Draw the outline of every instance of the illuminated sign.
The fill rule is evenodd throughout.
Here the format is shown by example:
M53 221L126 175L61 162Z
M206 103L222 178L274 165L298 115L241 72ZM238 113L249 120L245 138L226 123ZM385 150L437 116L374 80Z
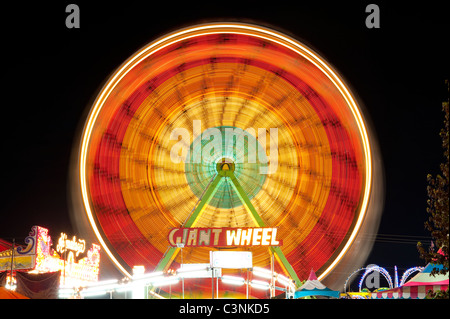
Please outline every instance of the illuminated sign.
M76 235L69 239L66 233L61 233L55 250L62 255L63 259L58 258L59 264L59 268L62 271L61 278L62 283L66 285L81 283L82 282L97 281L99 273L100 250L100 246L95 244L87 251L87 256L77 261L75 258L86 252L86 241L83 239L77 239Z
M277 228L267 227L262 227L260 228L175 228L170 231L168 237L169 244L174 247L181 243L188 247L211 246L217 247L234 246L282 246L282 241L277 239Z
M65 233L61 233L56 249L56 251L62 254L69 250L70 251L67 257L68 262L69 261L74 261L74 253L76 257L78 257L80 253L84 253L86 248L86 244L85 240L79 239L77 240L76 236L73 236L72 240L68 239L66 234Z
M53 242L48 234L48 230L42 227L36 227L36 263L33 272L38 273L61 271L61 284L68 286L75 286L82 285L88 282L98 281L100 256L100 246L93 243L90 249L86 251L86 240L78 239L74 236L70 240L65 233L61 233L54 251L51 247ZM81 258L80 254L85 254L86 256ZM75 257L80 257L76 262ZM63 260L61 257L65 257Z

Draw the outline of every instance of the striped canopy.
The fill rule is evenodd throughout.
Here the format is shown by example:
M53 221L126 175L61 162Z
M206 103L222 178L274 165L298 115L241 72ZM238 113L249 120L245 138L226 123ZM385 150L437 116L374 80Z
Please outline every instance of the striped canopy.
M449 281L449 277L448 272L446 275L438 274L434 276L430 272L435 268L439 270L443 269L443 265L431 264L430 262L423 270L402 286L400 287L380 292L372 293L372 299L424 299L429 291L444 291L448 289Z
M446 275L438 274L434 276L431 275L431 272L433 269L442 270L444 265L440 265L429 263L425 268L405 284L404 286L409 286L436 285L447 285L448 287L449 281L449 277L448 272Z
M448 289L448 284L446 285L429 285L413 286L409 287L403 286L396 288L380 292L372 293L372 299L425 299L426 295L427 295L428 291L437 291L441 290L444 291Z
M331 298L339 298L339 291L334 291L328 288L319 281L316 276L315 271L311 270L308 280L298 289L296 291L294 296L296 299L299 298L311 296L323 296Z

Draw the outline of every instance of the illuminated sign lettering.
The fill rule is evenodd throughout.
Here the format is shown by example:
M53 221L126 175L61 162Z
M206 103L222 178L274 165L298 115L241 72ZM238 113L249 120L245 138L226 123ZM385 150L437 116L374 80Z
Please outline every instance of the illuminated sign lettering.
M229 246L282 246L282 241L277 239L277 228L267 227L262 227L260 228L174 228L169 232L168 239L169 243L172 247L176 247L179 244L184 243L185 246L195 247L204 246L216 246L220 247Z
M86 245L85 240L79 239L77 240L76 236L73 236L73 240L67 239L67 235L65 233L61 233L61 235L58 241L57 248L56 247L57 252L62 253L63 253L68 250L70 250L74 252L76 257L81 253L85 253Z

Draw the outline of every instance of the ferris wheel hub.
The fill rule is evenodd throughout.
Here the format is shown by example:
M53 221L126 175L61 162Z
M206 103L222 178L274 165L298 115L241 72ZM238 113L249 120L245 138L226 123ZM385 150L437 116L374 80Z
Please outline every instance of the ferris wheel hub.
M223 158L217 162L216 167L217 172L222 175L224 175L225 172L234 172L235 170L235 164L233 160L223 157L225 158Z

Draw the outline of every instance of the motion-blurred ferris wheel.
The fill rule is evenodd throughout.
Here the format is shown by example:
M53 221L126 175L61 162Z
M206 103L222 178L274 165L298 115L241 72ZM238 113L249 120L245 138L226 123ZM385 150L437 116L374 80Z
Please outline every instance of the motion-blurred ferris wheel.
M79 152L79 185L86 215L99 241L120 270L126 275L134 265L144 265L147 270L156 269L168 252L167 235L173 227L183 227L189 219L191 227L248 227L269 226L278 228L278 236L284 240L279 253L299 278L306 278L312 267L321 278L326 277L349 251L368 217L373 179L372 148L365 120L354 97L339 75L317 54L293 38L265 27L236 23L214 23L194 26L173 32L152 42L133 55L116 70L99 93L86 120ZM253 217L230 179L225 176L214 185L214 193L200 213L194 219L191 214L222 169L225 162L254 212ZM188 247L183 250L183 263L208 263L211 248ZM270 265L271 251L266 247L249 247L253 254L253 264L262 267ZM244 143L237 147L236 143L226 144L230 132L245 134ZM173 258L165 267L181 262L178 251L172 251ZM213 150L211 136L218 132L222 138ZM280 272L287 271L281 262L275 268ZM256 151L256 159L249 160Z

